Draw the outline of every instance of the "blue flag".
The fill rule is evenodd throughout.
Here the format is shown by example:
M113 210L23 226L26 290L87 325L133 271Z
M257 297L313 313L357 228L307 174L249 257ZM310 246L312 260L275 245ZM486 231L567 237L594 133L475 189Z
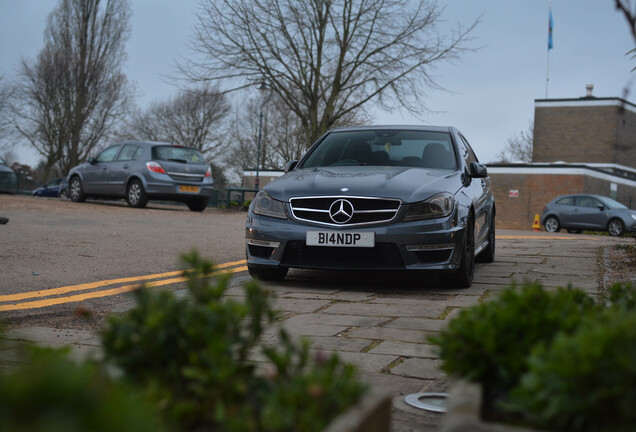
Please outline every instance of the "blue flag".
M553 47L553 31L554 23L552 13L550 8L549 15L549 24L548 43L548 51L552 49Z

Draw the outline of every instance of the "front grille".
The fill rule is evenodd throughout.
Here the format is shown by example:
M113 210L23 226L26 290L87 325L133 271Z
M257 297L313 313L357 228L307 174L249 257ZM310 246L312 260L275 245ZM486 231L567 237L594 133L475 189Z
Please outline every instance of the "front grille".
M293 216L297 219L326 225L337 226L346 226L370 224L388 222L394 219L398 213L401 202L402 201L395 199L357 197L337 196L329 197L310 197L294 198L290 199L290 203ZM338 219L334 220L330 211L332 205L341 200L345 200L351 204L353 210L350 219L343 221Z
M404 269L403 261L397 246L391 243L378 243L372 248L330 247L308 246L302 241L288 241L281 262L281 266L309 268L362 269L374 269L385 270Z

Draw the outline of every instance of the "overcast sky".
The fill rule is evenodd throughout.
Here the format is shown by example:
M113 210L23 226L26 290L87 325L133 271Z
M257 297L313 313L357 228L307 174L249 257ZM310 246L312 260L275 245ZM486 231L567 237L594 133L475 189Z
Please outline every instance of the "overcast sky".
M548 19L550 0L439 0L439 4L446 7L443 17L447 26L468 25L481 15L481 22L474 33L473 47L482 47L478 52L465 54L459 63L439 65L435 71L438 81L447 91L428 92L428 108L433 111L427 115L425 123L435 125L453 125L461 130L474 147L481 161L490 163L505 146L507 139L527 129L533 117L535 99L543 99L546 95ZM550 66L548 98L575 98L584 96L586 84L594 84L594 95L600 97L624 97L631 102L636 102L636 74L630 72L636 63L625 54L635 46L625 19L614 7L614 0L552 0L554 48L550 52ZM175 70L174 65L180 56L188 56L199 0L132 0L132 36L127 45L128 59L124 71L141 92L136 102L143 108L153 101L166 99L174 95L178 89L164 77ZM0 0L0 74L9 82L21 57L33 59L42 47L46 17L58 2L51 0ZM422 123L405 113L376 113L375 124L412 124ZM22 149L17 152L19 162L36 165L37 157L32 151ZM624 88L631 89L631 94L624 95Z

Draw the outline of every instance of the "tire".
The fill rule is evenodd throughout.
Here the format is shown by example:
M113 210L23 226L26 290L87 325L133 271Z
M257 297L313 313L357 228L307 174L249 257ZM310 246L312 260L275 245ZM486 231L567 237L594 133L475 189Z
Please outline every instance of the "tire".
M476 258L477 261L483 263L491 263L495 261L495 215L494 210L491 217L491 221L490 228L488 234L488 245Z
M58 196L61 199L68 199L69 197L66 189L62 190L61 190Z
M83 188L81 179L76 176L71 179L68 186L69 190L69 195L72 201L77 202L83 202L87 199L83 192Z
M248 270L251 276L255 279L262 281L282 281L285 277L289 269L285 267L260 267L252 266L248 265Z
M573 234L579 234L583 231L580 229L578 229L568 228L567 231L568 233Z
M472 284L474 278L475 262L475 256L474 252L475 248L474 241L474 225L473 216L471 215L468 221L464 238L464 247L462 251L459 268L455 272L451 273L442 274L440 279L446 284L449 284L459 288L469 288Z
M545 219L544 224L545 230L548 232L554 233L555 232L559 232L561 228L560 223L557 217L555 216L549 216Z
M198 200L193 200L189 201L186 203L188 207L191 211L197 212L201 212L205 210L207 206L208 203L208 199L196 199Z
M126 191L126 200L129 206L136 208L144 208L147 204L148 198L145 192L142 184L140 180L134 178L129 184Z
M625 226L621 219L614 218L609 221L608 226L608 231L611 236L616 236L614 237L620 236L624 233L625 229Z

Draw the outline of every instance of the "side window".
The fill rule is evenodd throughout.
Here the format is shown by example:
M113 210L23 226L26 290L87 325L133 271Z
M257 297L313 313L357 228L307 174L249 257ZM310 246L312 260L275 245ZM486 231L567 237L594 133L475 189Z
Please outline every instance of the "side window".
M581 196L582 197L577 197L577 205L581 207L585 207L592 208L598 207L601 203L593 197Z
M140 156L141 152L141 147L134 145L129 144L124 146L124 147L117 159L119 161L129 161L136 160Z
M460 134L459 135L461 140L460 145L460 156L465 160L466 166L469 167L471 162L478 162L478 160L472 149L465 138Z
M567 205L574 206L575 204L575 197L566 197L556 202L556 204L561 205Z
M116 145L111 147L110 147L101 152L96 158L97 163L98 162L112 162L115 158L121 147L121 145Z

